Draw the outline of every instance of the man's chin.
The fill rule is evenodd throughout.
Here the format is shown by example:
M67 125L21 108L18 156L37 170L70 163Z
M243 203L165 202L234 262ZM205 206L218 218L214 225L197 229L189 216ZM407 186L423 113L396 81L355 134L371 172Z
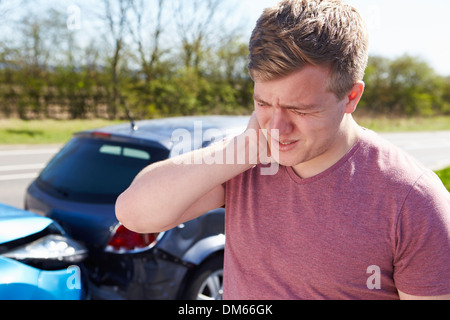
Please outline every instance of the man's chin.
M287 167L294 167L298 165L304 164L310 161L311 160L304 156L300 157L298 155L294 157L292 156L280 154L279 153L278 157L274 157L279 165Z
M292 167L302 163L303 162L296 161L292 159L283 159L283 157L281 157L276 161L279 165L287 167Z

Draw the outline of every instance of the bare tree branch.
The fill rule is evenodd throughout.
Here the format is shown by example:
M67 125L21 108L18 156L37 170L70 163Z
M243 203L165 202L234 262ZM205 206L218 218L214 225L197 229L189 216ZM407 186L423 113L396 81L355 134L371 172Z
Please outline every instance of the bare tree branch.
M131 8L135 18L134 23L128 22L128 26L134 42L136 43L139 55L140 61L147 83L149 83L153 76L155 66L159 60L162 53L160 46L160 39L163 32L162 18L165 7L165 0L156 0L157 4L156 11L156 21L152 31L149 31L144 20L146 16L150 16L151 12L147 12L147 7L145 5L148 1L141 0L139 1L134 1ZM143 34L147 33L151 35L152 43L150 46L146 46Z
M182 43L183 49L183 59L186 68L194 68L198 73L202 57L203 46L209 41L208 36L213 34L214 25L213 21L217 14L224 4L224 0L195 0L189 1L177 0L174 15L178 33Z
M119 103L120 105L121 95L119 85L119 64L124 43L125 32L127 28L127 16L132 4L132 0L117 0L113 2L118 4L117 10L113 11L111 0L103 0L105 11L105 20L109 27L109 30L113 40L113 54L110 62L113 85L113 95L109 111L111 118L115 118L117 114Z

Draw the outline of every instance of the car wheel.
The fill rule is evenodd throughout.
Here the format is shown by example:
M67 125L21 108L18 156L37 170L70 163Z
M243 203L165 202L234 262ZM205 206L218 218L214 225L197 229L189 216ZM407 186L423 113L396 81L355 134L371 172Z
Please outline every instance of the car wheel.
M208 260L195 271L190 278L187 285L186 291L183 298L187 300L222 300L223 290L223 257L222 255L216 256Z

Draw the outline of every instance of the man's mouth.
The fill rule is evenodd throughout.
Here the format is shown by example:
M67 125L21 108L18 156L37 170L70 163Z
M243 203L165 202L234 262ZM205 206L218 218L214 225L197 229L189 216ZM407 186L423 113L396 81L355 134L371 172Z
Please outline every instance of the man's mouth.
M286 146L296 143L298 141L290 141L286 142L279 142L280 144Z
M275 144L274 145L279 151L283 151L284 152L288 151L295 147L299 140L284 140L280 141L274 140Z

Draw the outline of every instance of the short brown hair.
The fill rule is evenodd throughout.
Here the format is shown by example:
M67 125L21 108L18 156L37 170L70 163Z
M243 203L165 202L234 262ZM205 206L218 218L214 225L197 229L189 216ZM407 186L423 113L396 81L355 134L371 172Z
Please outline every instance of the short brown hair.
M249 72L254 81L267 81L286 76L295 71L299 70L306 65L329 66L331 69L328 89L341 99L348 93L356 82L363 79L368 59L368 38L366 26L356 9L337 0L284 0L274 7L266 9L258 21L250 39Z

